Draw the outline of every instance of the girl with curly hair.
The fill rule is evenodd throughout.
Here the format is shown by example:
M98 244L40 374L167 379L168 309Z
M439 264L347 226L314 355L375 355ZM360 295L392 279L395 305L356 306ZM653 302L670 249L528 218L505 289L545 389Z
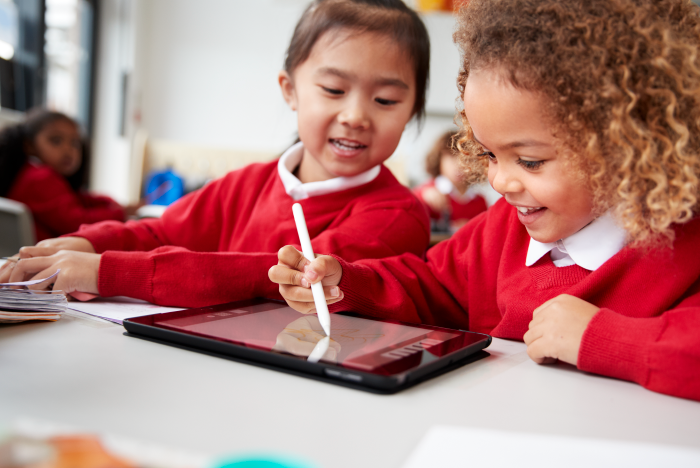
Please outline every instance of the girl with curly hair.
M487 180L505 197L454 235L428 252L427 261L411 255L349 263L335 257L321 256L309 265L291 246L280 251L280 265L269 272L290 305L304 313L314 310L308 284L322 279L332 311L351 310L377 316L484 332L500 338L524 340L531 358L540 364L563 360L585 371L633 381L658 392L700 400L700 222L697 216L700 166L700 19L698 8L688 0L471 0L461 12L455 39L462 52L462 66L458 81L464 104L461 113L463 128L458 144L469 181Z

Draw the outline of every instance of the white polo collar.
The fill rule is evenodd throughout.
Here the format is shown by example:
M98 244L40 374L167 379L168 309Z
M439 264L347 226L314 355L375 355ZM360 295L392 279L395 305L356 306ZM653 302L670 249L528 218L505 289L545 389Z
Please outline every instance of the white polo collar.
M286 193L296 201L316 196L328 194L356 187L370 182L378 176L381 170L381 165L378 165L360 174L350 177L337 177L329 180L305 183L302 183L292 172L301 161L304 149L302 142L299 142L288 149L280 158L278 162L278 172L284 186Z
M617 225L612 215L607 212L576 233L564 239L551 243L541 243L531 238L526 259L526 266L531 266L549 252L556 266L561 267L576 264L587 270L594 271L616 254L623 248L626 242L627 232Z
M446 177L439 174L435 179L434 184L437 191L444 195L448 195L456 201L463 204L468 202L475 198L478 194L471 186L464 193L460 193L454 186L452 182Z

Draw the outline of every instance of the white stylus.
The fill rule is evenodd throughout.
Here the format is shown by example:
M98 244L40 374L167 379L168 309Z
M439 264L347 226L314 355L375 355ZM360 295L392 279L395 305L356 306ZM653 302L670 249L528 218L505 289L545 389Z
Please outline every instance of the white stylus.
M298 202L293 205L293 213L304 257L310 261L314 260L314 254L309 235L302 207ZM330 316L323 289L320 281L311 285L315 306L320 324L327 336L330 336L331 324Z

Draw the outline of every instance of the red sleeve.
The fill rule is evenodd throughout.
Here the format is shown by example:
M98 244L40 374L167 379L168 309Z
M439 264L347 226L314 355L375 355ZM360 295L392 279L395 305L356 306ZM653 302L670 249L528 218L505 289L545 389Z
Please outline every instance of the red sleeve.
M174 203L167 209L161 218L125 222L105 222L83 227L71 235L85 238L91 242L97 253L102 253L109 250L126 251L148 251L167 245L174 245L197 251L218 251L219 235L221 231L221 193L225 178L210 183L200 190L187 195ZM235 205L228 210L235 213Z
M624 316L609 309L602 309L591 321L583 336L578 358L578 368L585 371L636 382L652 391L700 401L700 341L697 334L700 329L700 293L696 293L671 310L653 318L637 318Z
M98 289L103 296L126 295L158 304L186 307L198 307L255 297L281 298L277 285L268 279L268 270L277 263L277 252L246 253L242 252L197 252L181 247L161 247L149 252L128 252L108 251L103 254L100 266ZM312 245L316 253L335 252L353 261L363 258L384 257L407 251L421 256L427 245L429 237L426 218L418 211L420 207L416 206L417 214L399 210L376 210L358 213L312 239Z
M30 166L20 174L8 197L26 204L31 211L36 223L44 227L53 233L59 235L75 231L83 224L88 224L106 220L124 220L124 210L119 206L108 206L92 207L84 205L80 195L73 190L64 178L47 167L40 167Z
M492 236L485 235L490 224L495 224L497 220L489 218L490 211L475 218L447 241L439 243L428 251L427 262L411 254L376 260L365 260L354 263L339 259L343 269L343 276L339 286L345 296L344 300L331 306L331 311L350 310L369 315L417 323L423 323L477 331L489 331L500 319L496 307L494 317L482 311L471 318L467 310L468 304L478 296L490 304L495 304L495 286L500 252L503 246L502 229ZM470 282L468 277L472 274L478 274L479 282ZM475 294L474 288L478 289L481 294ZM487 257L489 262L479 261Z

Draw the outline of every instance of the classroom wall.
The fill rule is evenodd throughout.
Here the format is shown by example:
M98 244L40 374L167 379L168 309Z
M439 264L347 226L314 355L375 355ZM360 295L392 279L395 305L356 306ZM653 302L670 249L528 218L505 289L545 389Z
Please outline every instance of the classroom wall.
M199 145L280 153L295 139L296 117L283 102L277 83L277 74L282 65L285 50L296 23L309 0L107 0L103 5L100 55L97 96L98 107L112 113L110 118L102 114L94 153L100 158L93 185L124 201L127 191L122 188L125 168L129 165L128 156L123 155L125 141L140 126L152 137ZM396 154L405 160L410 178L417 182L425 179L422 158L437 135L452 125L452 111L457 93L455 82L458 65L458 55L451 39L454 20L449 14L436 14L424 17L433 41L432 84L428 101L429 114L420 132L416 124L409 125ZM124 71L127 77L125 137L118 135L120 100Z

